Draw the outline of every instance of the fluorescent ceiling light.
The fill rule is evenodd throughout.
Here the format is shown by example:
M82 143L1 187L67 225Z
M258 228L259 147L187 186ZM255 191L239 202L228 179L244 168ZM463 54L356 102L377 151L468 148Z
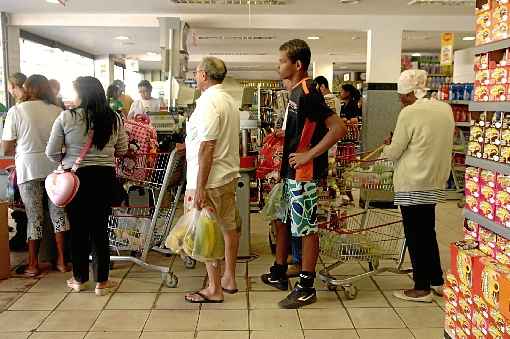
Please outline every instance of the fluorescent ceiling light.
M340 0L338 1L340 5L343 4L359 4L360 2L360 0Z
M412 56L415 57L420 57L421 55L421 53L412 53Z
M118 36L113 39L117 40L129 40L130 38L126 36Z
M46 0L47 3L56 4L60 4L60 1L58 0Z
M306 39L311 40L318 40L321 38L317 36L310 36Z
M464 36L462 40L467 41L474 41L475 39L475 37L473 36L466 36L465 38Z

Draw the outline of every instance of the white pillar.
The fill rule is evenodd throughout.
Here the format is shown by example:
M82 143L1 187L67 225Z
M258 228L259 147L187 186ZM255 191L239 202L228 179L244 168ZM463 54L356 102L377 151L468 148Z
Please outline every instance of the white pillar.
M327 79L329 84L330 90L333 90L334 69L334 65L332 59L318 58L313 61L313 77L314 79L319 76L323 76Z
M367 38L367 83L396 83L400 74L401 68L402 36L402 29L389 26L380 26L372 28L368 31Z
M113 59L111 55L104 55L97 57L94 61L95 72L95 76L102 84L106 92L109 85L113 82L114 78L114 64Z

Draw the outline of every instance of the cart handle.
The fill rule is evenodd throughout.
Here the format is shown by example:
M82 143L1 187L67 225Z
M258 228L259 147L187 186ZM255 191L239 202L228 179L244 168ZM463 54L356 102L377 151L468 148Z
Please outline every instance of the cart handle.
M403 221L399 220L397 221L391 222L371 227L361 229L357 230L334 229L333 229L323 225L327 225L327 223L322 223L318 225L319 228L324 229L329 231L333 231L339 234L344 235L348 235L357 234L376 229L395 224L401 223ZM345 219L347 218L340 218L340 220Z

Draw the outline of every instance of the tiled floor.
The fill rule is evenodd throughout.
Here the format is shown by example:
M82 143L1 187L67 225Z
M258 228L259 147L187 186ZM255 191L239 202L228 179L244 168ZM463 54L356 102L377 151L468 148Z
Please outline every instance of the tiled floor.
M184 292L201 288L205 282L205 269L200 263L193 271L185 269L180 259L167 258L151 253L150 260L170 265L179 278L178 289L164 287L158 273L144 271L138 267L117 263L112 273L112 278L120 282L119 290L111 296L97 297L90 292L70 293L64 283L69 274L50 273L39 279L29 279L14 277L0 283L0 339L72 339L76 338L97 339L249 339L305 339L356 338L397 339L401 338L434 339L442 338L443 312L441 308L444 303L438 299L432 304L415 304L401 301L392 297L391 290L413 286L410 278L389 273L357 282L359 294L355 300L347 300L342 291L330 292L322 282L317 282L318 294L318 303L297 311L278 309L277 304L287 293L268 288L260 282L259 275L267 270L273 260L267 244L267 226L256 214L252 218L252 247L258 258L248 263L238 263L238 281L241 292L235 295L226 295L224 304L193 305L186 303L183 298ZM437 231L444 268L449 266L448 243L462 237L462 222L461 211L454 202L437 207ZM333 274L339 277L363 273L365 265L354 263L339 267ZM322 258L322 262L332 262L330 258Z

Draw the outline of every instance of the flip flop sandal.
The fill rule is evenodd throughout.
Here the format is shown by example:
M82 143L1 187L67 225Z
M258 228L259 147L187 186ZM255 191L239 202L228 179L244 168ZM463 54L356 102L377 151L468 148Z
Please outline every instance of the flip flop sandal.
M223 303L223 300L212 300L200 292L198 291L191 294L193 295L197 295L201 297L203 299L201 300L195 300L191 299L187 296L185 296L185 300L190 303L202 303L207 304L205 303L210 303L214 304Z
M23 275L26 277L33 278L37 277L42 273L39 270L35 271L24 270Z
M232 295L237 293L240 291L237 289L230 289L222 288L224 293L230 294Z

